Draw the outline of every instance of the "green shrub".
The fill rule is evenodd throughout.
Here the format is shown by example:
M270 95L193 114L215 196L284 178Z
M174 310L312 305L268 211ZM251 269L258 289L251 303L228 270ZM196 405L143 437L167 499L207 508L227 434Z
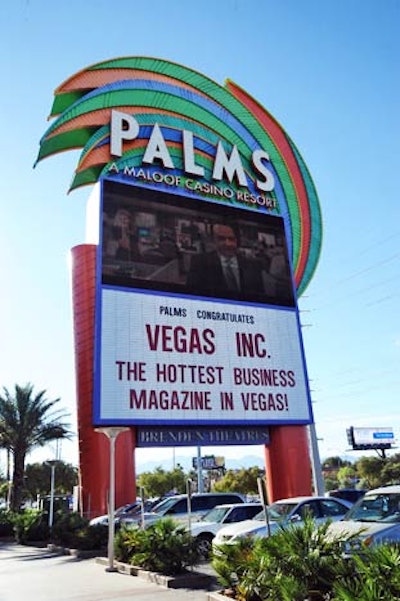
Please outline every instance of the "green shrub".
M134 533L135 529L135 526L127 527L122 527L116 532L114 540L114 552L116 560L125 563L129 564L132 554L132 550L134 546L136 538Z
M389 544L365 549L361 555L354 557L355 572L350 576L334 583L334 601L395 601L400 600L400 550L399 546Z
M247 570L253 554L253 550L255 542L253 538L244 538L239 540L236 544L230 544L222 545L217 549L213 549L211 553L211 560L212 566L216 573L219 583L226 589L236 592L237 586L243 577Z
M82 550L100 550L107 546L108 534L108 530L101 525L93 526L89 526L89 521L85 518L81 517L79 513L73 512L60 515L54 525L52 531L51 539L53 543L64 547Z
M54 544L67 547L75 548L73 544L79 531L87 527L89 522L78 513L74 512L61 515L55 521L52 530L51 539Z
M303 528L293 525L282 528L270 537L259 539L244 539L240 544L222 546L213 552L212 564L222 585L230 590L229 594L239 601L400 601L400 546L393 543L370 548L364 547L360 553L349 558L344 556L343 549L344 543L353 537L345 535L333 539L327 535L329 524L316 525L311 518L306 518Z
M69 548L74 548L80 550L103 550L107 548L108 536L108 530L101 525L95 525L91 526L88 526L76 532L76 535Z
M12 513L8 510L4 509L0 509L0 537L12 537L14 534L14 526L12 518Z
M14 535L17 542L21 543L34 542L39 541L44 542L48 540L49 536L49 530L46 518L41 511L34 509L26 509L19 513L12 513L11 518L13 525Z
M108 529L103 526L90 526L89 521L75 512L57 512L54 516L54 524L50 532L47 513L32 509L27 509L18 513L0 510L0 536L14 536L15 540L22 544L32 542L50 542L63 547L84 550L102 550L107 547L108 535Z
M116 536L115 545L115 556L117 560L167 575L175 575L185 572L188 567L192 567L200 561L200 555L197 542L188 532L185 527L176 523L173 519L167 518L159 521L145 529L135 528L121 528Z
M265 553L269 555L271 563L272 576L275 570L282 573L282 582L277 583L284 594L286 582L289 588L286 594L294 601L302 601L306 597L323 600L332 589L333 584L338 576L343 577L349 575L353 569L349 561L343 557L343 539L332 539L327 536L329 522L317 526L312 518L306 518L304 524L300 527L293 524L281 529L272 537L260 540L256 546L255 558L257 567L257 557L262 558ZM272 579L272 589L276 592L275 583ZM297 591L294 590L294 582L297 582ZM249 577L248 584L252 585ZM281 597L285 601L285 595Z
M212 564L222 585L232 588L236 599L243 601L303 601L308 598L317 601L329 601L333 585L337 577L348 577L352 571L352 564L343 557L343 541L338 539L332 540L327 537L328 523L316 526L312 518L307 518L301 527L294 525L283 527L270 537L253 540L252 544L248 541L242 542L248 546L244 556L239 546L227 544L214 554Z

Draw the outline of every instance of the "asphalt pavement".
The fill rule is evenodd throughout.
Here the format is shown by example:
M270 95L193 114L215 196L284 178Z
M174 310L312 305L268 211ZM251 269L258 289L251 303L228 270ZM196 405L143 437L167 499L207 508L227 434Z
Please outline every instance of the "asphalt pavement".
M144 580L140 577L106 571L104 564L98 563L95 558L83 559L67 555L59 555L51 552L46 548L40 548L21 545L11 542L0 542L0 601L125 601L132 598L138 601L209 601L209 591L205 589L173 589ZM212 575L212 568L208 565L196 570Z

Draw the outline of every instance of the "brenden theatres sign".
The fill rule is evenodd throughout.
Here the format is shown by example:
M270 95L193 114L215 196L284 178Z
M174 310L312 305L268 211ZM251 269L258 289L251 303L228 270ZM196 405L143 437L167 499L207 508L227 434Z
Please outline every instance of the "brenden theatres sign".
M51 116L57 117L42 139L38 160L59 151L82 146L82 152L71 188L99 181L100 212L97 286L94 419L96 424L229 426L283 423L307 424L312 417L296 301L311 279L319 257L321 238L321 219L316 191L299 151L273 117L243 90L228 80L224 88L203 75L171 62L141 57L128 57L96 64L70 78L57 89Z

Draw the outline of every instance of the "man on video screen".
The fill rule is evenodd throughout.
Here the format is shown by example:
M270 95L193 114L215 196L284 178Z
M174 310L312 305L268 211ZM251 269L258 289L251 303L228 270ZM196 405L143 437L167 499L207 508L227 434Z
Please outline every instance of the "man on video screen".
M262 275L262 266L257 260L241 255L238 251L238 237L233 225L218 223L213 225L213 240L215 249L210 252L194 255L192 258L187 280L187 287L197 290L206 295L217 296L236 296L240 297L242 292L248 295L260 295L264 294Z

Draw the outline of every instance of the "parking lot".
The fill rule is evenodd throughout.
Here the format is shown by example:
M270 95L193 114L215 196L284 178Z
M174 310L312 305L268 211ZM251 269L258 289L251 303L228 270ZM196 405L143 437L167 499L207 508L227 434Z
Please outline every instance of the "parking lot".
M71 601L124 601L135 598L141 601L208 601L208 590L172 589L132 576L106 571L104 565L97 563L95 559L79 559L69 556L51 554L47 549L19 545L12 543L0 542L0 601ZM211 573L210 566L202 566L202 570Z

